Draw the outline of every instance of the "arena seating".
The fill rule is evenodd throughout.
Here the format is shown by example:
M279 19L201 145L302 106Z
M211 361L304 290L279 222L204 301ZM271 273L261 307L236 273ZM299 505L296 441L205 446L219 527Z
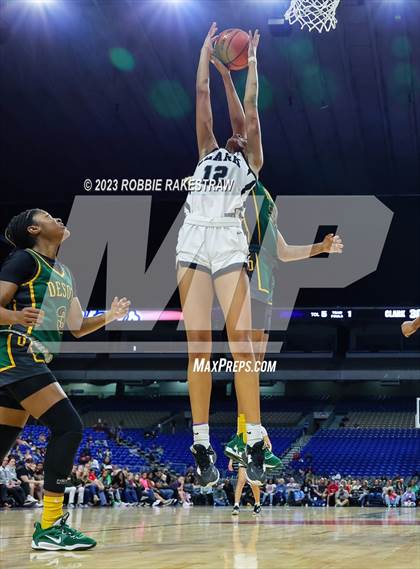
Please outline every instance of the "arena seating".
M84 432L78 455L87 447L90 438L89 451L93 458L101 459L106 450L110 450L113 464L123 467L127 467L135 471L149 470L150 462L150 452L155 456L155 461L183 473L193 462L189 448L191 444L191 432L187 430L171 434L161 434L153 438L146 438L144 429L124 429L122 436L129 444L119 444L104 431L87 428ZM275 449L278 454L285 452L301 433L300 429L278 428L272 428L269 433ZM232 428L214 428L211 434L212 443L219 458L221 470L227 468L227 461L223 454L223 446L232 436ZM30 425L25 427L22 436L25 440L30 440L40 447L46 446L46 443L39 443L40 434L48 435L48 429L41 426ZM158 451L162 448L162 454Z
M341 428L343 429L320 430L302 450L302 457L308 454L312 455L312 468L315 474L333 475L337 473L360 477L367 477L383 475L392 476L399 474L403 476L408 476L420 471L420 429L369 429Z
M376 428L388 428L407 429L414 428L415 424L415 415L411 412L366 412L359 411L355 412L347 413L348 421L345 427Z
M117 426L122 420L125 427L130 428L151 428L169 418L171 414L167 411L162 410L160 411L106 411L102 412L92 411L82 415L83 422L87 425L94 425L97 421L99 417L110 426Z

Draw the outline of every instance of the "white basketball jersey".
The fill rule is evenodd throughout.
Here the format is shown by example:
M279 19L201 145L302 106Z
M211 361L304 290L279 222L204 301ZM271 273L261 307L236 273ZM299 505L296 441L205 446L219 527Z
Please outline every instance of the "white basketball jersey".
M208 218L219 218L229 214L236 214L238 209L241 215L243 215L245 201L249 193L256 182L256 177L241 152L231 153L222 147L214 150L205 156L198 164L190 181L188 195L185 206L185 213L198 215Z

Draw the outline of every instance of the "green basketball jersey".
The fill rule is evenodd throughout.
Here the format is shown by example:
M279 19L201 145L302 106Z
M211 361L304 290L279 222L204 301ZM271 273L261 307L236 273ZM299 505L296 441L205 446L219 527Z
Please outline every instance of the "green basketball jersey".
M246 204L244 226L250 246L251 251L259 252L261 248L265 249L267 254L271 256L277 261L277 208L270 194L260 181L257 182L251 191Z
M31 249L26 249L35 259L37 269L33 278L29 281L20 285L8 308L12 310L21 310L27 306L44 310L44 319L41 324L27 328L21 325L5 326L0 327L1 331L13 332L39 341L51 352L57 352L63 333L69 308L73 298L73 280L70 270L63 264L57 263L53 266L45 259L35 251Z
M270 194L259 180L251 191L246 204L244 227L249 243L248 274L250 278L251 292L251 298L268 304L272 304L275 281L273 270L278 263L277 250L277 208Z

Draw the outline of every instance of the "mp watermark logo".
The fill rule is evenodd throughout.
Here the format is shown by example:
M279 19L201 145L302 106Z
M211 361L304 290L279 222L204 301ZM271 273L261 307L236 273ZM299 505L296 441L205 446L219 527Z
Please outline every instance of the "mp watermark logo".
M175 261L175 247L184 216L182 209L167 233L151 262L147 263L148 244L150 231L152 196L76 196L67 224L72 236L61 246L59 260L70 267L76 278L78 295L82 305L87 307L104 254L106 257L106 295L108 308L115 296L129 298L135 308L145 307L153 310L154 317L142 322L142 331L153 329L177 288ZM276 296L279 305L292 311L300 290L306 288L344 288L371 273L377 268L394 214L375 196L278 196L275 201L278 211L277 225L290 243L313 243L319 226L335 226L345 245L342 255L330 255L326 258L312 258L293 263L279 263L277 274L278 289ZM118 353L127 351L126 342L66 342L61 351L74 353L89 352ZM145 341L137 345L137 352L187 353L187 342ZM110 330L138 330L139 323L136 319L129 321L116 321L106 327ZM226 354L226 342L217 342L210 347L213 353ZM271 330L285 330L289 322L288 318L273 322ZM274 353L281 351L281 342L269 342L267 351ZM181 318L177 329L184 329L184 323ZM252 279L259 279L256 270ZM224 323L219 321L218 325L222 330ZM257 199L259 208L263 199Z

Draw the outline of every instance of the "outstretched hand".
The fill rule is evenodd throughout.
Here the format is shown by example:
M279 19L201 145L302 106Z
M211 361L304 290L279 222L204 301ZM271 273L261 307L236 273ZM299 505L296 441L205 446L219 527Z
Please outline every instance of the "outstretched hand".
M248 53L248 58L251 57L256 57L257 48L259 43L260 35L259 31L260 30L256 29L253 35L251 30L249 30L248 34L249 38Z
M331 233L325 236L323 240L323 251L326 253L337 253L342 254L344 245L341 238L339 235L335 235Z
M119 299L118 297L114 297L111 307L108 314L111 319L114 320L122 318L128 314L131 303L126 297Z
M203 44L202 49L202 50L206 52L210 60L211 56L212 57L214 49L213 48L214 41L216 40L218 36L216 36L217 29L217 25L216 22L213 22L208 32Z

